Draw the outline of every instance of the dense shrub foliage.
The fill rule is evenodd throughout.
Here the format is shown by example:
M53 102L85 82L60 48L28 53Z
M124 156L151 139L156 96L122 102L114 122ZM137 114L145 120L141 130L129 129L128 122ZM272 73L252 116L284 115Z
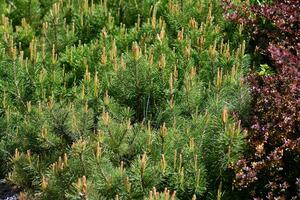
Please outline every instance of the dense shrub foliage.
M237 172L237 176L238 184L243 187L256 181L255 187L258 195L264 197L265 195L269 199L278 198L295 199L299 196L300 158L300 140L299 129L300 120L299 116L300 112L299 96L300 92L299 69L292 64L300 65L300 60L287 52L283 50L279 51L275 47L274 51L278 51L277 56L276 64L280 65L283 59L289 59L289 65L285 65L279 70L277 75L263 77L252 75L249 79L253 86L252 90L253 98L253 103L254 108L252 112L251 125L249 129L249 143L253 151L248 155L246 159L238 162L238 168L242 170ZM250 161L247 165L246 160ZM249 168L245 167L249 164Z
M242 26L233 29L222 17L223 12L218 0L163 0L159 1L81 0L18 0L14 1L0 1L1 20L0 25L0 148L1 174L23 190L21 198L52 199L211 199L231 198L233 194L232 188L233 170L229 168L238 161L243 150L245 135L232 113L246 114L248 109L249 92L242 79L250 65L249 55L245 55L245 44L242 40Z
M251 116L249 122L244 124L248 129L248 143L250 148L244 159L240 160L237 164L236 169L236 185L241 188L247 188L252 196L263 199L298 199L300 195L300 102L300 61L299 57L300 53L300 2L296 0L287 1L277 1L267 4L249 6L245 4L241 5L234 4L229 1L224 1L224 5L229 19L246 25L252 39L252 43L257 49L259 53L264 55L262 62L269 63L275 73L265 70L258 74L252 74L248 79L251 85L251 92L253 96Z
M283 47L288 50L295 55L299 55L300 51L300 42L299 44L300 36L300 21L299 17L300 13L299 6L300 8L300 2L297 0L279 0L267 1L263 4L257 5L250 5L246 2L244 2L237 4L230 0L222 0L225 11L225 16L229 19L237 22L242 24L246 26L245 30L247 30L245 33L249 35L251 39L250 44L252 48L256 47L258 52L266 55L269 44L276 44Z

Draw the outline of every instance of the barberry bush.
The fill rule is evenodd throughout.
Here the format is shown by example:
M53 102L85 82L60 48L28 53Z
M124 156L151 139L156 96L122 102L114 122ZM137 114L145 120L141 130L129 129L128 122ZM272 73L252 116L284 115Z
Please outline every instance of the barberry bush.
M52 199L225 199L232 196L233 164L237 162L243 152L245 134L234 114L247 115L249 108L249 90L243 78L249 68L250 58L245 52L245 43L242 39L242 26L232 27L229 31L229 24L222 16L222 8L218 0L161 1L149 0L145 1L97 0L22 1L16 0L1 4L0 39L0 146L1 174L23 191L19 198Z
M300 61L299 57L300 53L300 26L299 28L300 20L300 2L295 0L289 1L274 1L256 5L251 5L244 2L240 4L236 4L230 1L224 1L223 4L226 11L226 15L229 19L242 24L246 26L248 36L250 41L253 57L260 57L257 61L256 65L260 64L264 69L257 73L252 74L247 78L251 88L252 100L251 105L252 109L248 120L244 120L243 124L248 130L248 138L247 136L249 150L245 154L244 159L239 160L236 165L236 186L240 189L247 191L249 197L261 199L299 199L300 193L299 181L300 175L300 134L300 117L300 89Z

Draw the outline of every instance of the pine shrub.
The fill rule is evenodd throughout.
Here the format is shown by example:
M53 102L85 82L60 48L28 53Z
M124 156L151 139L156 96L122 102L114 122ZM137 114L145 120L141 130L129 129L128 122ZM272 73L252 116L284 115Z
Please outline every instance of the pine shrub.
M239 159L243 151L245 133L241 130L240 123L232 114L237 112L242 115L248 113L249 92L243 78L249 67L250 59L245 53L245 43L242 39L240 30L233 28L230 33L225 31L229 24L222 19L222 11L219 1L212 0L166 1L123 1L119 0L107 1L94 1L60 0L58 1L15 1L13 5L5 5L0 24L1 47L0 58L0 97L2 101L0 108L0 150L1 172L12 183L20 187L24 192L20 195L40 199L211 199L231 198L234 173L230 167ZM234 34L235 40L231 40Z

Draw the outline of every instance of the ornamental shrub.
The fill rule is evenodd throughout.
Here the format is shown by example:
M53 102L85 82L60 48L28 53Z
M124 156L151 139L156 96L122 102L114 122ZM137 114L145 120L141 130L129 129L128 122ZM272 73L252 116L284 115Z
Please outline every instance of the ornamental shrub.
M23 191L20 198L53 199L212 199L230 198L233 193L232 182L235 173L229 167L238 161L243 151L245 134L241 129L239 121L235 119L232 113L248 114L249 92L243 78L250 65L249 55L245 54L245 44L238 29L233 28L227 33L228 23L223 20L221 6L217 0L161 1L150 0L144 1L101 0L97 1L58 0L60 1L15 1L13 5L6 5L0 23L0 140L0 149L1 173L13 184L17 186ZM236 39L231 43L233 34Z
M245 6L245 2L242 7L229 1L224 1L224 5L228 18L234 21L245 24L252 41L253 49L257 50L258 55L262 55L258 62L267 63L272 67L275 73L261 74L254 73L247 78L251 86L251 93L253 97L251 115L249 120L244 120L244 125L248 130L248 145L249 149L244 158L238 161L235 167L236 173L236 186L240 189L247 191L252 198L265 199L298 199L300 195L299 184L300 170L299 172L300 162L300 137L299 133L300 111L300 71L299 73L300 61L299 57L300 49L300 29L299 24L300 6L299 1L275 1L260 5Z

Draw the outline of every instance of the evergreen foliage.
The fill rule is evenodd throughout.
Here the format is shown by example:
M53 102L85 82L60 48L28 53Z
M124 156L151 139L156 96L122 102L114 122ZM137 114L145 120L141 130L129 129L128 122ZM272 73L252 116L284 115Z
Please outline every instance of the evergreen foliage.
M237 112L241 115L248 113L249 91L242 79L250 65L250 58L245 53L245 44L242 40L241 30L242 26L229 30L228 22L223 21L221 7L218 0L164 0L128 1L116 0L108 1L50 0L40 1L36 0L22 1L16 0L1 4L0 39L0 147L1 174L25 192L21 194L22 198L33 196L38 199L219 199L230 199L234 174L231 167L240 157L243 151L245 133L241 130L240 123L233 114Z

